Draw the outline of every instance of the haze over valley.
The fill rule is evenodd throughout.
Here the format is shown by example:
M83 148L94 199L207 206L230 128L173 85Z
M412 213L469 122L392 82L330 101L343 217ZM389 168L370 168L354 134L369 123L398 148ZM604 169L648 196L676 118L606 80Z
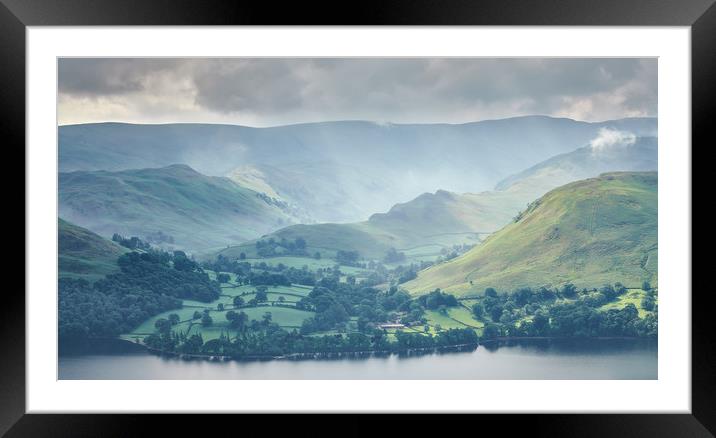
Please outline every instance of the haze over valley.
M655 116L655 64L649 60L224 60L63 61L61 71L74 76L59 83L62 120L81 121L90 107L116 121L66 124L58 127L59 338L62 351L112 339L124 347L185 358L238 359L305 359L359 357L393 353L428 354L438 349L473 350L484 343L528 339L656 338L658 331L658 120ZM348 79L367 88L355 95L343 85ZM231 118L259 121L252 126L225 123ZM208 123L154 123L188 118ZM307 114L322 114L312 122L306 122ZM408 121L441 120L438 124Z

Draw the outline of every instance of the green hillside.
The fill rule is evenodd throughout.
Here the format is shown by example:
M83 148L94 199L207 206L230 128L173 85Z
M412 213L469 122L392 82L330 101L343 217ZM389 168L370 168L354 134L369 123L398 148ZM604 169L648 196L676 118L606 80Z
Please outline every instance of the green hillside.
M241 184L300 208L316 222L348 223L365 220L373 213L387 210L395 204L440 188L458 193L488 191L500 180L544 160L586 144L605 128L628 131L640 136L657 131L657 118L624 119L594 123L541 116L527 116L460 124L399 124L362 121L336 121L256 128L216 124L146 124L103 123L59 126L58 131L58 164L61 172L158 168L178 163L188 165L205 175L230 177Z
M88 280L94 280L118 270L117 258L127 250L111 241L107 240L88 230L72 224L60 218L58 222L58 260L60 277L84 278Z
M522 286L556 286L571 282L578 287L599 287L606 283L620 282L629 287L638 287L644 280L657 283L657 188L658 180L656 172L618 172L572 183L553 190L532 204L519 218L488 238L484 243L455 259L420 272L418 278L403 285L412 293L422 293L438 288L462 295L479 294L488 286L507 291Z
M364 258L381 259L391 247L403 252L411 259L433 258L440 254L441 249L458 244L477 244L490 233L504 226L526 203L527 198L515 192L487 192L476 194L458 194L439 190L435 193L426 193L409 202L397 204L386 213L374 214L366 221L356 223L340 224L331 223L289 226L264 237L279 240L283 238L291 240L301 237L307 241L309 252L319 251L324 256L331 257L337 250L356 250ZM255 253L254 242L223 249L219 253L227 257L238 257L242 252L251 257Z
M542 196L551 190L568 183L597 176L604 172L623 171L653 171L658 167L657 142L656 137L634 137L634 141L604 149L596 149L589 145L551 158L501 181L493 191L459 194L443 190L432 193L425 193L408 202L396 204L386 213L373 214L368 221L339 224L332 223L289 226L266 237L293 239L301 237L307 240L310 250L329 255L338 250L357 250L365 258L381 258L390 247L404 252L411 259L435 259L443 248L458 244L477 244L489 234L508 224L519 211L524 209L528 203ZM253 255L253 241L246 244L224 250L222 255L236 257L243 252L249 256ZM256 171L243 180L246 185L265 191L261 172Z
M106 237L117 233L127 236L135 236L163 246L174 246L192 251L216 247L248 240L295 222L290 210L283 204L267 196L241 186L227 178L205 176L184 165L172 165L165 168L129 170L115 172L101 171L59 173L59 208L61 216ZM149 236L160 233L168 239L164 242L154 242Z

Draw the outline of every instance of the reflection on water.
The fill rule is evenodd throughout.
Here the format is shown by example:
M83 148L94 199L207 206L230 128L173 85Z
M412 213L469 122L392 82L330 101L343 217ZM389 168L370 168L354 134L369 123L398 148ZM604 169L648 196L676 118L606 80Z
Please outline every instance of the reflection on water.
M485 344L471 352L432 354L414 357L399 357L395 355L365 359L314 360L294 361L285 360L245 362L214 362L161 357L145 353L133 353L67 356L59 357L59 379L66 379L578 379L657 379L657 341L639 340L595 340L526 340Z

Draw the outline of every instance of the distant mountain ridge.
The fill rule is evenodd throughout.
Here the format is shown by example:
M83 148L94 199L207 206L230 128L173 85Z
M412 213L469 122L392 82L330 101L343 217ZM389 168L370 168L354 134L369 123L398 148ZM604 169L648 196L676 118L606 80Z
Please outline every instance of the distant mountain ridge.
M596 148L590 145L584 146L576 150L553 157L514 175L509 176L501 181L495 186L495 190L503 191L513 189L520 185L545 186L547 191L569 182L596 176L604 172L617 171L658 171L658 141L656 137L634 137L633 143L623 144L616 144L603 149Z
M290 207L279 201L239 185L227 178L205 176L185 165L172 165L162 168L152 168L114 172L108 171L86 171L64 172L59 174L59 208L60 216L106 237L115 233L143 238L159 233L171 238L171 247L196 250L210 248L248 240L298 221Z
M658 123L654 118L630 119L593 123L539 116L529 116L456 125L442 124L382 124L360 121L328 122L261 128L227 125L190 124L136 125L113 123L61 126L59 130L59 164L61 172L106 170L111 171L151 167L159 168L178 163L188 165L205 175L228 176L238 182L302 210L303 222L353 222L366 219L375 211L386 211L395 204L439 188L458 193L488 191L499 181L553 156L571 151L595 138L603 128L628 131L636 135L655 135Z

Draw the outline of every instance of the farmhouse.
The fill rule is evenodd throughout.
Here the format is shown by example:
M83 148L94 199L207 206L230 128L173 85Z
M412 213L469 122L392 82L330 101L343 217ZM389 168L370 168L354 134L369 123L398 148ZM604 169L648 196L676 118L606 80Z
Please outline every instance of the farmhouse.
M383 329L399 329L407 327L403 324L399 323L386 323L384 324L380 324L379 323L378 328Z

